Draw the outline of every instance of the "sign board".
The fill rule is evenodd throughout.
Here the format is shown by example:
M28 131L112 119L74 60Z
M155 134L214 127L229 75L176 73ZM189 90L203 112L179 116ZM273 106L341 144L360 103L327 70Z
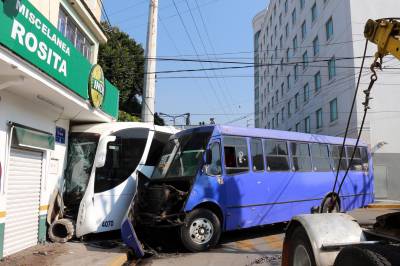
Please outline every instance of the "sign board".
M103 71L100 65L97 64L92 67L89 78L88 90L89 96L92 106L96 108L100 108L102 106L104 98L105 90L105 80Z
M92 66L88 60L74 47L72 43L59 32L57 28L50 23L28 0L8 0L6 1L0 1L0 43L44 72L59 82L84 99L89 100L88 89L87 91L88 78L92 70ZM115 117L118 115L118 102L119 94L118 90L107 81L104 81L104 87L107 87L101 108L105 112Z
M66 130L65 129L60 127L56 127L56 133L55 140L56 142L61 144L65 144L66 132Z

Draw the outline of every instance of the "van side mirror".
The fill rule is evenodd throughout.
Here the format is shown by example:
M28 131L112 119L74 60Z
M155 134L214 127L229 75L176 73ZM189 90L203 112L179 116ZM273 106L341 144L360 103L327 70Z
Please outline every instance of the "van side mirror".
M205 163L206 165L210 165L212 162L212 154L211 150L207 149L205 153Z

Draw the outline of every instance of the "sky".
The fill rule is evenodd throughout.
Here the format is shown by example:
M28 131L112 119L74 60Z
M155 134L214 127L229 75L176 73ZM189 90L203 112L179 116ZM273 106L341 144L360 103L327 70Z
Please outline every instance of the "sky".
M217 62L169 61L157 61L157 72L161 71L228 67L237 65L222 63L220 61L253 62L253 38L252 19L260 11L267 6L269 0L159 0L159 13L157 47L157 57L206 61L218 61ZM191 124L197 124L202 121L208 123L212 117L217 124L225 124L254 127L254 89L253 68L171 73L161 73L157 75L156 90L156 112L174 115L191 113ZM145 48L146 43L149 0L103 0L111 24L126 32ZM184 123L183 118L178 118L175 123L179 125ZM172 119L165 117L166 124L172 124Z

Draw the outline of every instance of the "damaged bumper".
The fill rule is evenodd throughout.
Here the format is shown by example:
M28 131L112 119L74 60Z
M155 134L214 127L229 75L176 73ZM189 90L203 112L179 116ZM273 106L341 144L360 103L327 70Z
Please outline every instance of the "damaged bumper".
M133 226L129 219L125 219L122 224L121 227L121 236L123 240L123 241L128 247L132 249L138 259L144 256L145 252L143 247L137 236Z

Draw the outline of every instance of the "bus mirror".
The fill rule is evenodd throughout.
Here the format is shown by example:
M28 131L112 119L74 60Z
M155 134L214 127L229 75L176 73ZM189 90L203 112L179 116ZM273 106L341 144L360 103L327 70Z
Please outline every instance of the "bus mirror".
M108 150L107 147L110 142L114 142L116 140L116 136L106 136L99 141L98 149L95 160L95 166L96 168L100 168L104 166L106 160L107 150Z
M210 165L212 161L212 154L211 150L207 149L205 155L205 163L206 165Z

